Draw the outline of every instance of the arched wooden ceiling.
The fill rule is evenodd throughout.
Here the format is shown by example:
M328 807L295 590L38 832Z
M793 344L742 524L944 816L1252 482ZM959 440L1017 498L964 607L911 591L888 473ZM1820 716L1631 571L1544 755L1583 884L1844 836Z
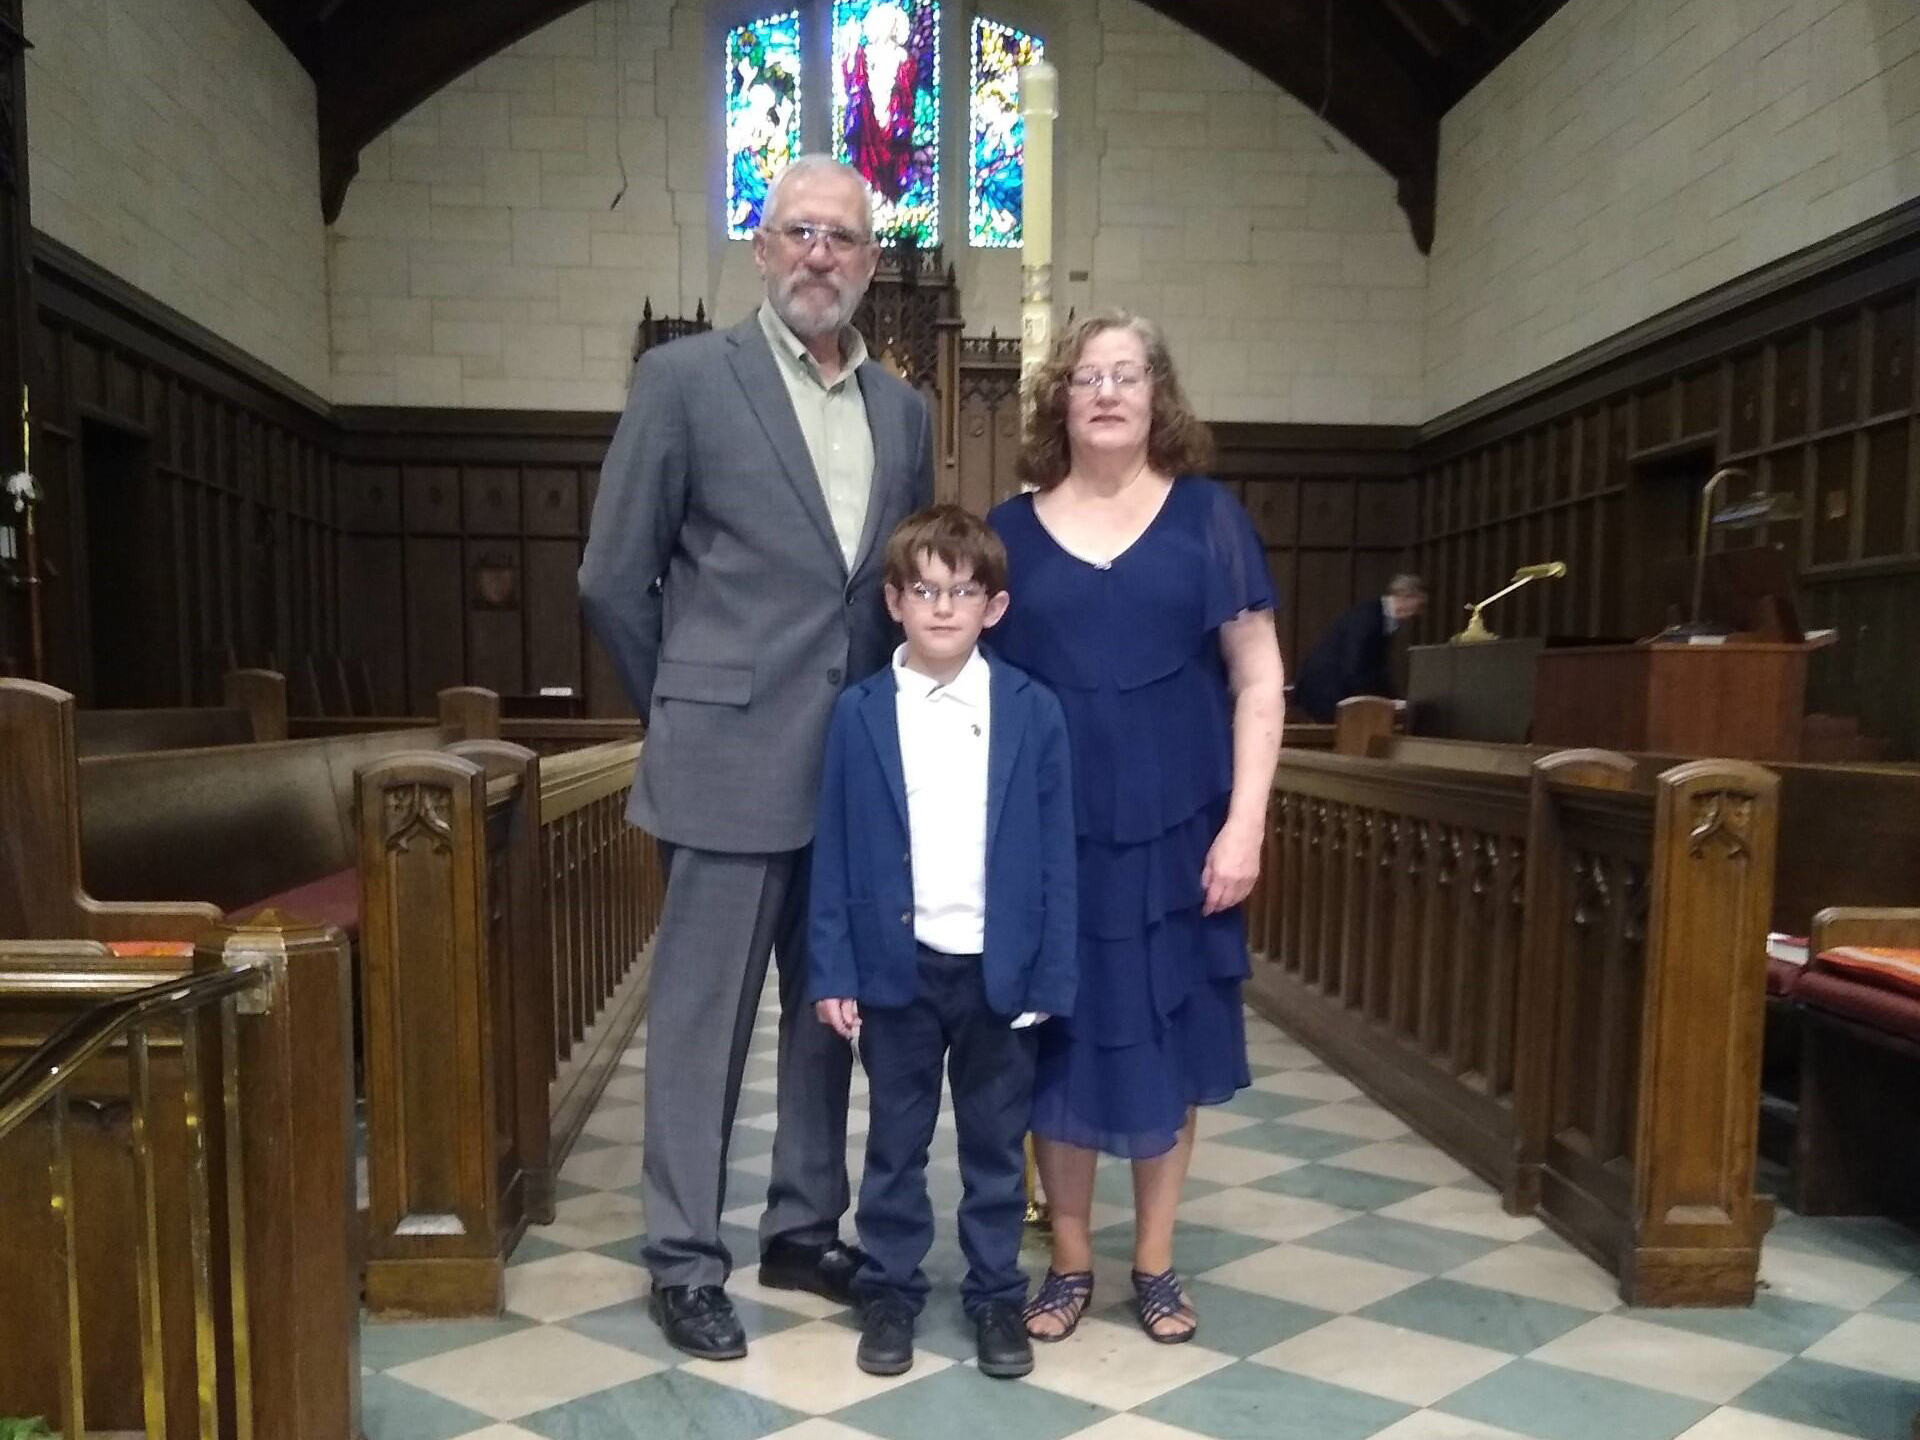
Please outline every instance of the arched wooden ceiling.
M1400 201L1423 252L1432 243L1439 118L1566 0L1145 0L1150 6L1239 58L1316 112L1398 181ZM330 222L340 209L361 149L426 98L488 57L581 4L585 0L250 0L317 82L323 207Z

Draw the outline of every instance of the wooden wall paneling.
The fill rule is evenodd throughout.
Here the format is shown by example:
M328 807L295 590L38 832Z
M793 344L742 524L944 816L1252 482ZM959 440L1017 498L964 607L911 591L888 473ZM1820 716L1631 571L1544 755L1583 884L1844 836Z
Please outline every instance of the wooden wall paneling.
M549 686L571 686L578 695L583 688L582 646L579 619L577 572L581 553L578 540L570 539L528 539L525 544L526 566L524 586L528 663L525 687L530 693Z
M407 674L406 713L431 713L438 690L466 683L464 610L465 578L461 541L456 537L425 537L410 535L403 541L402 560L405 578L405 645Z
M353 579L342 587L341 639L343 652L366 661L378 714L397 715L408 713L410 700L406 644L408 627L396 626L396 618L409 614L402 538L393 534L349 534L341 544L341 571Z
M525 569L518 536L469 537L465 542L463 583L466 624L466 662L461 683L477 685L501 695L520 695L527 690L524 653ZM497 583L504 594L496 599L488 585Z

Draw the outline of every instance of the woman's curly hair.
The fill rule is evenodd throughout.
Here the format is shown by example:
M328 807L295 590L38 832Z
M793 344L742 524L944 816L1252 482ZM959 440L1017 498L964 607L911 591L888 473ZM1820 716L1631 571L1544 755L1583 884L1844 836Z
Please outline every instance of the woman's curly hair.
M1021 454L1015 465L1019 480L1039 491L1050 490L1065 478L1071 467L1067 418L1070 390L1069 377L1087 343L1098 334L1115 329L1131 330L1143 343L1152 384L1147 463L1162 475L1176 476L1203 468L1213 459L1211 431L1192 411L1175 371L1163 333L1153 321L1128 312L1116 310L1082 319L1057 337L1049 357L1033 375L1028 392L1031 401Z

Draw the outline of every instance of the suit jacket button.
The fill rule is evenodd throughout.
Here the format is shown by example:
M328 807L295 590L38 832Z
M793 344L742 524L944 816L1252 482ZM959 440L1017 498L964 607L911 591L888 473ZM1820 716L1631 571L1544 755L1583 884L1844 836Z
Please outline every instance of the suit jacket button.
M841 669L837 668L833 668L828 671L827 676L828 683L836 685L841 684L843 677L843 673Z
M910 925L913 919L912 912L901 912L900 920L904 924Z

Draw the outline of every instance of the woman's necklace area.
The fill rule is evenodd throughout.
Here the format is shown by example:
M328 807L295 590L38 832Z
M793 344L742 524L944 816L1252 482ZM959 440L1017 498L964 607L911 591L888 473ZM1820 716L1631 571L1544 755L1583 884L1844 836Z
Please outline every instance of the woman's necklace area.
M1106 570L1140 538L1140 532L1136 531L1127 538L1126 543L1115 548L1109 543L1104 558L1096 559L1083 556L1087 563L1100 570ZM1126 494L1145 472L1151 455L1143 455L1139 464L1128 478L1110 494L1098 498L1110 502ZM1070 475L1066 478L1070 481L1076 477ZM1149 517L1148 524L1153 523Z

